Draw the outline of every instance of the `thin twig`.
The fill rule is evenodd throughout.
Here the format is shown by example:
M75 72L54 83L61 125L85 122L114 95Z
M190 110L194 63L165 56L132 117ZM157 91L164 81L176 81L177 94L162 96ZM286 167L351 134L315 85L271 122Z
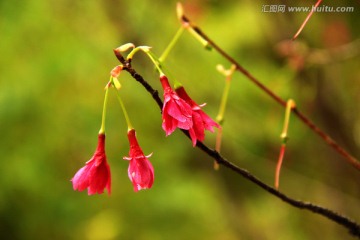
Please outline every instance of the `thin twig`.
M188 24L203 38L207 41L209 45L215 49L219 54L231 63L235 65L237 71L241 72L244 76L255 84L268 95L277 102L284 107L286 107L286 101L284 100L276 94L263 84L251 74L244 68L234 59L220 47L207 36L200 28L192 24L190 20L183 14L182 20ZM302 113L298 109L294 109L293 111L295 115L306 125L317 134L329 145L341 155L343 156L345 160L358 170L360 170L360 162L343 148L334 140L327 134L318 127L309 119Z
M333 211L329 209L313 204L309 202L305 202L293 199L282 193L278 191L274 188L266 184L246 170L239 167L226 159L219 153L213 149L210 148L201 142L198 141L196 147L200 148L203 151L209 156L220 164L226 167L247 179L269 193L285 202L290 205L299 209L305 209L316 214L321 215L330 220L344 227L354 236L357 236L360 240L360 225L356 222L347 217ZM153 88L140 74L139 75L133 67L132 69L131 63L123 58L120 53L115 51L115 54L118 59L123 65L123 69L129 73L132 77L142 85L153 98L156 102L161 111L163 103L159 96L158 91ZM190 139L188 131L182 130L183 133Z
M307 23L314 12L315 9L319 6L322 1L323 0L318 0L314 7L312 7L312 9L310 13L309 13L300 27L296 33L293 37L292 40L295 40L301 32Z

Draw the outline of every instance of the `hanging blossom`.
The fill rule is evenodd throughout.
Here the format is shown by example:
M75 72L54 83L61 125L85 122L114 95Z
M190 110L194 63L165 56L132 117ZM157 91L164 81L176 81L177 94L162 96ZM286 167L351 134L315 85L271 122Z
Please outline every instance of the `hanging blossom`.
M193 126L193 122L192 115L193 111L190 105L180 98L176 93L170 86L167 77L161 74L160 79L164 92L164 101L162 111L162 127L166 133L166 136L170 135L177 127L186 130L190 130Z
M195 146L197 141L198 141L202 142L204 140L205 136L205 130L209 130L210 132L214 132L213 126L214 127L220 128L220 125L210 118L205 112L201 110L201 107L205 105L206 104L199 105L189 97L183 86L180 87L176 88L175 90L179 97L182 99L191 106L192 110L192 115L193 125L194 126L189 129L189 133L192 140L193 146Z
M128 171L128 175L133 184L134 190L136 192L142 189L148 189L152 187L154 180L154 170L152 165L148 159L152 154L145 156L137 141L136 137L136 133L134 129L128 130L128 138L130 145L129 157L124 157L124 160L130 160Z
M88 188L88 195L97 194L95 193L101 194L102 192L103 194L105 187L110 195L111 191L111 177L110 168L108 164L106 159L105 148L105 134L101 133L98 136L98 143L97 148L92 158L87 162L85 166L80 169L71 180L72 181L74 190L82 191Z

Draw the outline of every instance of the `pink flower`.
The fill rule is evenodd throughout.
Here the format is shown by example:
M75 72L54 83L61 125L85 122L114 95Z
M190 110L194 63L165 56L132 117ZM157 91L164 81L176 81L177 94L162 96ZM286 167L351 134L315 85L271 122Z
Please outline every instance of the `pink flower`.
M128 138L130 145L130 149L129 153L130 157L124 157L125 160L130 160L128 171L128 175L133 184L134 190L136 192L142 189L148 189L152 187L154 180L154 170L152 165L148 159L152 155L145 156L137 141L136 136L135 129L128 130Z
M111 177L110 168L107 162L105 152L105 134L98 134L98 145L96 150L93 156L86 164L86 165L79 170L72 179L73 186L74 190L82 191L88 188L88 196L96 193L100 194L104 192L105 187L110 195L111 191Z
M207 130L214 132L213 126L214 127L220 128L220 125L210 118L206 113L201 110L201 104L200 106L194 101L190 98L184 88L181 86L175 90L179 97L186 101L191 107L192 109L192 115L193 125L194 126L189 129L189 133L193 143L193 146L195 146L197 141L203 141L205 137L205 135L204 131Z
M167 77L161 74L160 79L164 92L164 100L162 112L162 127L166 133L166 136L170 135L176 128L176 127L187 130L191 129L193 125L192 112L193 112L191 107L173 91L169 84Z

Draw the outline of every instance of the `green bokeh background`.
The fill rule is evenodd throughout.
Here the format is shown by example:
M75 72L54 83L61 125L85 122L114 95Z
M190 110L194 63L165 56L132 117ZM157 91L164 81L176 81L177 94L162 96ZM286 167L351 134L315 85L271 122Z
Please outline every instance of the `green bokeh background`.
M107 123L106 150L112 173L112 196L106 194L87 196L86 192L74 192L70 180L75 173L94 152L101 120L104 88L112 68L118 64L111 49L128 42L151 46L157 55L162 52L179 27L175 12L176 1L123 0L85 1L59 0L55 1L3 0L0 4L0 141L1 162L0 187L0 239L225 239L352 239L343 228L322 217L290 207L227 169L213 170L211 159L199 150L192 148L190 141L179 131L166 138L161 126L161 117L158 107L147 92L126 73L121 73L122 95L145 154L153 152L151 159L155 169L155 182L152 189L135 193L127 176L127 162L122 160L129 150L126 135L126 125L114 93L110 95ZM309 6L309 1L213 1L198 0L184 2L187 15L221 46L262 82L284 99L293 98L299 109L355 156L360 157L360 81L359 34L359 1L322 1L327 6L354 6L354 13L315 13L295 44L295 54L287 57L279 51L280 42L291 38L308 13L267 13L260 11L264 5ZM320 204L360 221L360 173L348 164L296 118L292 117L289 132L290 138L282 171L280 189L291 197ZM268 184L272 184L275 166L279 151L284 109L257 88L243 76L237 73L233 77L224 125L222 153L227 159L247 169ZM185 33L167 60L166 64L170 78L180 80L198 103L207 102L206 111L212 117L216 116L225 78L214 69L217 64L230 65L214 51L205 51L193 37ZM148 82L161 91L158 76L147 58L140 54L135 56L133 65ZM207 133L206 144L214 146L215 134ZM338 46L349 46L348 52Z

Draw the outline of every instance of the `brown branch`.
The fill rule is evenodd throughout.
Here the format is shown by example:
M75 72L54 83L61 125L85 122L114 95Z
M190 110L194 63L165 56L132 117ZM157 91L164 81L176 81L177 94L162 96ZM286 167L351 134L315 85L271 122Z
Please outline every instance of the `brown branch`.
M354 236L360 237L360 225L354 221L347 217L333 211L329 209L307 202L300 201L289 197L283 193L279 192L274 188L266 184L246 170L237 166L226 159L219 153L213 149L198 141L196 147L200 148L204 152L218 163L233 171L242 176L246 179L250 181L269 193L285 202L299 209L305 209L316 214L321 215L338 224L344 227ZM114 52L119 61L123 64L123 70L127 71L133 78L141 84L154 99L161 110L163 105L162 101L158 94L158 91L153 88L145 79L133 69L130 62L124 59L120 53L114 50ZM181 131L190 139L188 132L184 130Z
M241 72L244 76L255 84L268 95L277 102L284 107L286 107L286 101L284 100L272 91L251 74L244 68L234 59L228 54L205 34L200 28L192 24L190 20L184 15L183 15L181 19L184 22L189 26L191 26L201 37L207 41L209 46L213 47L219 54L231 63L235 65L237 71ZM318 127L296 108L292 110L294 113L301 121L318 135L330 146L341 155L343 156L345 160L358 170L360 170L360 162L343 148L334 140L327 134Z

